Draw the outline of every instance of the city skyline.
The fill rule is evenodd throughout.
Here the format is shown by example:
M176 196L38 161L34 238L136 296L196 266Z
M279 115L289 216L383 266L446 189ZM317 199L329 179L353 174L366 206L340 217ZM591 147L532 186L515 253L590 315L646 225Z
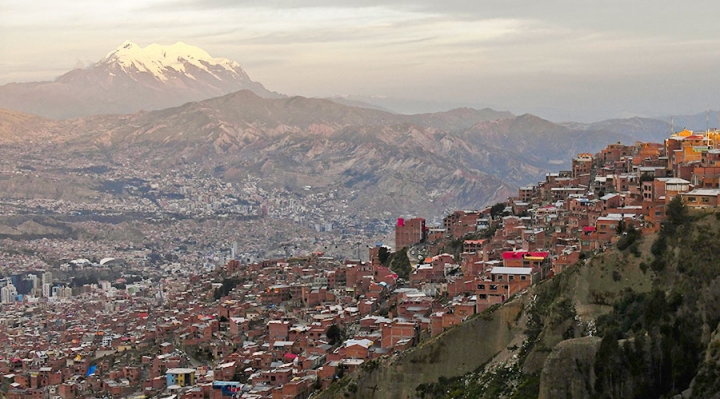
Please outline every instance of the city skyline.
M616 117L697 113L708 106L717 110L720 100L712 89L720 83L717 72L720 56L711 50L718 43L710 18L720 7L711 2L694 3L692 7L670 2L604 2L602 6L563 1L535 3L490 1L486 2L455 1L441 5L426 1L247 1L212 1L178 0L130 1L111 5L85 1L76 2L12 1L0 5L0 83L52 80L75 67L92 65L127 39L146 47L150 43L171 44L180 41L203 48L213 56L237 60L250 76L271 90L286 94L323 97L338 95L384 96L433 102L440 109L463 105L531 113L553 120L593 121Z

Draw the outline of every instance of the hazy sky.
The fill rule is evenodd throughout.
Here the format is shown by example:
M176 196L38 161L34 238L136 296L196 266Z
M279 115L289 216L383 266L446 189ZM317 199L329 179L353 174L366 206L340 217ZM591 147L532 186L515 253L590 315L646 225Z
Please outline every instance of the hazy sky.
M671 113L695 113L720 106L720 30L716 18L720 17L720 1L614 1L544 0L524 1L502 0L437 1L313 0L125 0L117 3L92 0L3 0L0 4L0 84L16 81L51 80L78 65L94 63L128 39L143 47L152 43L171 44L179 40L203 48L214 56L237 60L253 79L280 93L319 96L350 94L390 96L506 109L516 113L530 112L554 120L591 120L634 115L652 116Z

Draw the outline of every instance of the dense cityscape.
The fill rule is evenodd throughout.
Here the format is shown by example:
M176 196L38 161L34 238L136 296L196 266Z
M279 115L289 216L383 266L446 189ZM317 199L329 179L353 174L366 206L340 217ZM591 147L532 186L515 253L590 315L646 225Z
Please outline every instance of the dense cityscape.
M380 226L395 225L392 245L372 244L376 234L357 229L329 193L311 193L302 200L264 191L251 177L240 187L211 178L196 178L189 167L161 177L127 170L103 171L105 179L127 195L122 201L110 196L88 201L2 199L3 215L59 215L77 219L83 234L69 237L64 229L38 231L44 238L6 236L2 241L0 360L3 396L12 399L107 397L252 398L305 398L347 374L399 355L492 307L524 293L531 285L554 276L593 253L600 252L632 235L658 232L671 200L678 197L690 208L717 208L720 151L717 131L697 132L682 130L661 143L612 144L597 154L582 153L572 159L570 170L547 174L545 181L520 188L517 195L506 202L473 210L455 210L435 226L422 218L383 218ZM262 244L275 225L291 221L304 229L267 257ZM6 164L0 172L24 176L36 172L27 168L10 169ZM78 165L77 174L95 174L90 165ZM118 218L116 225L96 222L92 218ZM151 240L137 242L131 230L140 232ZM254 241L239 240L240 235L253 236ZM352 235L337 237L336 229Z

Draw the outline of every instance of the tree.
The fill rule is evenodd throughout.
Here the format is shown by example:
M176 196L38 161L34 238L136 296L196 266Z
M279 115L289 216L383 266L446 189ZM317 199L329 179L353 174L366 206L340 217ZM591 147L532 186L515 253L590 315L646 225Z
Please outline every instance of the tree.
M329 326L325 334L329 341L329 345L334 345L338 344L342 342L342 331L338 325L334 324L330 326Z
M618 250L624 250L630 247L641 238L642 234L640 230L638 230L631 224L629 224L622 234L622 237L618 240L617 244ZM637 249L635 246L635 252Z
M616 228L616 233L618 234L622 234L625 230L625 223L623 219L621 219L618 224Z
M497 203L491 207L490 210L490 214L491 218L495 219L497 217L501 215L506 207L506 204L502 203Z
M387 247L383 246L379 248L378 253L378 257L381 264L385 265L391 254L390 253Z
M668 203L666 212L667 218L667 228L669 228L668 234L669 233L673 232L681 225L685 224L689 221L688 216L688 210L683 201L680 195L677 195Z
M621 384L623 368L623 352L618 344L618 335L616 330L610 330L605 332L595 359L594 369L596 377L595 390L599 397L619 397L618 389Z
M395 253L390 263L390 268L393 272L397 273L399 277L408 280L412 267L409 259L407 255L407 248L403 248L403 249Z

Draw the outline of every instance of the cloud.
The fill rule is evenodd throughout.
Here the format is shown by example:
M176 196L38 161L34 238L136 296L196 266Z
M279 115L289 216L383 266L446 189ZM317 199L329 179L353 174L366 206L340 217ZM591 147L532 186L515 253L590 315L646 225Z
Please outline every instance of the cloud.
M571 109L608 100L630 106L646 93L669 96L661 87L670 87L692 103L692 88L712 87L718 79L716 71L720 65L714 22L709 17L720 12L720 2L694 1L691 7L681 2L639 0L631 2L612 0L596 2L561 0L532 1L500 0L411 1L407 0L130 0L112 3L83 0L72 2L41 0L5 0L0 6L0 83L41 78L44 70L48 80L73 67L78 59L98 60L128 38L143 46L156 42L167 44L180 40L203 48L213 55L238 60L253 78L278 91L308 95L329 95L347 93L453 99L457 102L497 104L523 112L533 104L550 101L552 107ZM634 100L619 101L616 96Z

